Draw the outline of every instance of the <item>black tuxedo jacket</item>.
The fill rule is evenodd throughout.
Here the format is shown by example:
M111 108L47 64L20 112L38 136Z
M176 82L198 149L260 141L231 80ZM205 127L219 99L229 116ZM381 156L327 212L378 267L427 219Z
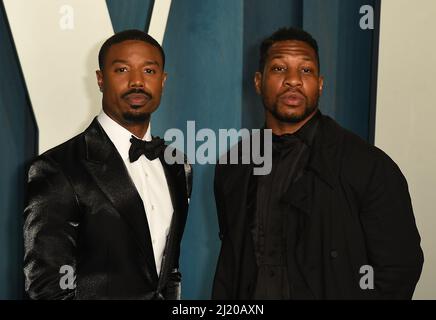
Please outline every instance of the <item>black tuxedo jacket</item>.
M24 214L24 267L26 292L33 299L177 299L181 276L178 270L180 244L187 216L188 204L192 182L191 167L187 164L166 165L162 155L161 160L165 173L174 210L159 277L156 270L150 234L143 203L118 152L95 118L90 126L81 134L37 157L30 166L28 177L28 199ZM75 280L74 286L65 287L65 280L62 266L68 266L74 270Z
M420 245L420 237L416 226L406 180L398 167L385 153L339 126L329 117L321 116L310 152L310 158L302 176L290 186L283 199L294 210L288 214L298 214L301 218L297 246L287 253L287 259L295 259L303 278L311 292L310 296L298 296L298 289L292 296L297 299L410 299L420 275L423 263L423 255ZM213 299L250 299L253 295L257 271L253 237L256 190L256 180L253 174L253 165L231 165L217 164L215 175L215 193L222 243L213 286ZM294 270L288 269L289 287L293 289ZM366 266L373 267L373 287L371 289L370 270Z

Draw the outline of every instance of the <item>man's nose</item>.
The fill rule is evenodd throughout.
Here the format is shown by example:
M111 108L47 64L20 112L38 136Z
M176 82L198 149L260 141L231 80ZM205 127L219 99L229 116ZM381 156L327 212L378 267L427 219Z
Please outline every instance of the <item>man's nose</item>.
M130 87L144 87L144 82L143 73L139 71L132 71L131 73L130 71L129 86Z
M286 76L284 80L284 85L290 87L296 87L301 86L303 82L302 81L301 72L298 70L294 70L290 69L286 72Z

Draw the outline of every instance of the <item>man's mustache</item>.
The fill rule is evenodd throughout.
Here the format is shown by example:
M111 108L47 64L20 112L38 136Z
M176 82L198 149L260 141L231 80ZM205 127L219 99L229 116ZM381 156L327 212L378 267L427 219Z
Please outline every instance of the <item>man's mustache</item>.
M283 92L279 94L280 97L284 96L288 94L295 93L299 94L304 97L306 98L306 96L302 91L297 88L289 88L287 89Z
M123 94L122 94L121 98L125 99L128 95L133 94L142 94L146 96L150 99L152 99L152 95L150 93L146 92L142 89L136 88L138 89L132 89Z

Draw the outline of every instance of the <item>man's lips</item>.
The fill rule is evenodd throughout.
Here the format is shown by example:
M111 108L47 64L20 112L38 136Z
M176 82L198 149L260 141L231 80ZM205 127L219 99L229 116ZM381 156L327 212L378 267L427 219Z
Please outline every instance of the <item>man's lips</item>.
M296 91L290 91L280 95L279 99L285 104L291 106L297 106L302 104L305 100L305 96L300 93Z
M124 98L128 104L133 105L143 105L151 98L147 95L142 93L131 93L124 97Z

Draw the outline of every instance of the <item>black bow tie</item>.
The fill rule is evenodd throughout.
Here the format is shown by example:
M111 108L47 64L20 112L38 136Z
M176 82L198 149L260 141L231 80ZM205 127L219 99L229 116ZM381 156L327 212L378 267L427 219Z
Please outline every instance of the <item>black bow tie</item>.
M130 140L131 144L129 151L129 158L130 162L134 162L139 159L139 158L143 153L149 160L153 160L159 157L164 148L164 140L158 137L153 137L152 141L144 141L137 138L133 136Z

